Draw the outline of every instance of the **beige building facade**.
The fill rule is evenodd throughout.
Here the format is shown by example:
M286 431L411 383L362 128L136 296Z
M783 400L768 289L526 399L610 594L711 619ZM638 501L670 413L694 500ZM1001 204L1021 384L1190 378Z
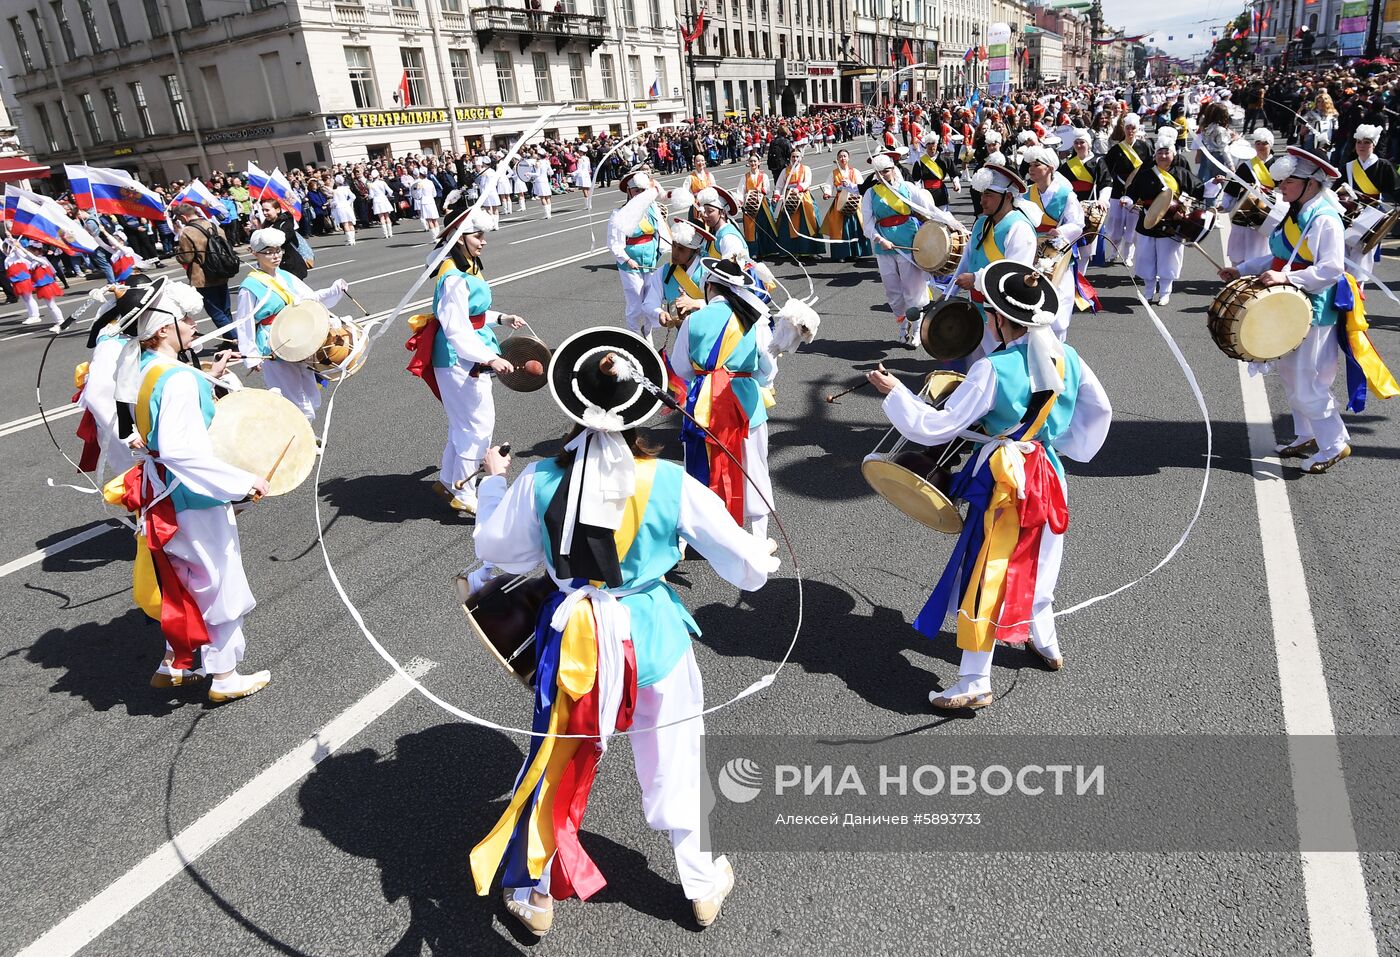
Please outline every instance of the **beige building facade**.
M560 0L555 8L532 10L522 3L469 6L465 0L396 0L389 4L351 0L190 0L178 5L168 0L0 0L0 58L6 66L25 141L39 162L124 167L153 183L215 171L241 172L250 160L270 169L510 143L542 116L548 116L541 134L563 138L604 130L617 133L681 119L685 114L676 16L666 0Z

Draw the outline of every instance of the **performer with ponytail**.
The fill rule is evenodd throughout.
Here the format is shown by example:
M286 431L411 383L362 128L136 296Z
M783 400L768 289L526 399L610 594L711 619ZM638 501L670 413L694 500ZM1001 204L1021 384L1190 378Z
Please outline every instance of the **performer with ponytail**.
M822 186L826 198L836 197L827 211L822 223L822 236L834 242L829 247L831 259L848 263L873 255L870 239L866 235L861 217L860 186L859 172L851 165L849 150L842 148L837 151L837 164L833 170L831 186Z

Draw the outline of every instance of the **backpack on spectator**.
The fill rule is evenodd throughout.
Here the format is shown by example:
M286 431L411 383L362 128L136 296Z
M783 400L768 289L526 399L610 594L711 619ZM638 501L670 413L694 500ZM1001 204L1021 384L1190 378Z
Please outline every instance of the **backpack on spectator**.
M242 263L228 242L216 227L211 231L206 232L200 225L192 223L206 239L205 249L199 255L198 261L204 273L206 283L215 284L226 282L236 276L242 268Z

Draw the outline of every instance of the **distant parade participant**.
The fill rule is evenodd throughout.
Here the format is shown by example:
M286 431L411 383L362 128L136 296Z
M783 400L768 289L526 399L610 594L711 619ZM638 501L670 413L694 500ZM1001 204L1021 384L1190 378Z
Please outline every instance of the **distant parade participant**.
M1382 127L1362 124L1358 127L1354 135L1356 157L1345 165L1342 174L1337 181L1337 188L1342 194L1352 197L1369 206L1388 206L1395 202L1397 193L1397 175L1395 166L1390 162L1382 159L1375 154L1375 147L1382 134ZM1376 244L1373 255L1374 262L1380 262L1382 244Z
M415 331L407 346L414 354L407 371L422 378L440 401L447 419L448 435L442 455L437 489L457 512L475 514L477 507L476 481L480 478L479 469L496 425L491 375L515 372L513 364L502 357L494 325L524 326L523 318L493 309L493 298L480 261L491 222L485 217L468 209L455 216L443 229L438 245L449 242L460 225L466 224L437 274L431 319Z
M39 313L39 302L43 302L52 319L55 332L62 326L63 316L55 300L62 296L62 290L52 265L44 258L30 251L23 241L12 237L4 239L5 257L4 262L7 278L14 293L24 306L27 313L22 325L40 324L43 320Z
M766 539L772 489L768 471L768 412L764 392L772 383L777 369L768 347L771 340L767 294L759 280L734 260L706 259L705 307L690 313L680 325L670 357L671 369L687 385L686 411L714 435L713 440L687 419L681 425L687 473L716 492L735 522L751 521L755 537ZM718 447L720 443L739 460L738 465Z
M973 144L970 166L979 168L990 162L1004 165L1006 161L1001 151L1003 140L1002 134L995 129L987 128L985 120ZM970 197L974 211L981 209L979 191L969 182Z
M1092 135L1088 129L1074 129L1071 151L1065 158L1060 170L1071 186L1077 199L1082 203L1093 201L1097 198L1099 185L1098 163L1091 150Z
M393 195L387 183L380 176L377 170L370 170L367 190L371 206L371 213L377 218L384 238L392 238L393 232L392 214L393 210Z
M822 187L827 198L835 197L822 222L822 235L833 242L828 246L832 260L850 262L873 255L871 243L865 232L861 217L860 174L851 164L849 150L842 148L837 151L837 164L832 170L831 185Z
M888 153L880 153L872 159L872 180L861 199L860 214L866 236L870 239L889 307L895 320L899 343L912 349L918 341L919 323L916 312L929 302L928 276L909 254L922 219L935 219L955 228L961 228L950 214L936 208L928 194L915 184L902 180L898 166Z
M1054 287L1058 302L1052 329L1060 341L1065 339L1075 305L1077 246L1084 230L1084 214L1081 204L1068 180L1058 172L1059 158L1052 148L1044 146L1036 146L1027 150L1024 158L1030 183L1026 195L1028 200L1039 212L1039 221L1033 224L1039 237L1051 239L1056 251L1053 256L1069 255L1071 261Z
M968 518L942 576L913 626L928 638L937 639L949 615L955 616L957 645L962 652L957 683L929 695L931 705L940 710L980 709L992 703L991 666L996 642L1028 646L1051 672L1062 670L1064 662L1054 618L1053 602L1069 520L1062 457L1089 462L1103 446L1112 419L1112 407L1095 374L1072 347L1057 340L1049 328L1057 307L1053 290L1029 266L1005 260L992 263L984 272L985 302L997 348L975 362L940 410L927 404L881 367L866 376L886 398L882 407L894 427L910 441L940 447L977 426L988 436L987 445L974 445L962 471L954 481L954 495L970 503Z
M628 731L646 821L653 829L668 832L682 891L700 928L713 925L735 883L733 866L705 849L704 694L690 639L701 630L663 577L680 562L682 542L698 550L718 575L745 592L759 589L780 564L761 540L742 531L715 493L676 464L656 458L656 449L638 432L657 405L638 398L637 375L661 387L665 375L655 352L625 330L598 328L576 334L555 352L550 394L576 424L561 455L533 462L506 488L509 460L493 448L487 454L475 543L477 558L510 573L527 574L542 562L557 589L546 598L535 631L534 712L528 753L501 818L469 854L476 893L487 895L499 871L506 910L537 938L550 933L557 900L594 895L608 883L578 838L597 765L615 731Z
M922 135L922 141L916 152L911 152L910 168L914 181L920 184L938 206L945 207L950 204L949 191L961 192L960 170L952 153L943 154L940 150L940 133L933 129Z
M260 368L268 388L277 391L299 408L309 421L314 421L321 400L319 383L314 371L304 363L283 361L273 354L268 328L284 307L306 300L315 300L330 310L349 289L346 279L337 279L326 289L314 291L301 280L280 267L285 237L281 231L274 228L264 228L255 231L248 242L257 264L240 284L234 308L234 320L239 350L249 371ZM339 322L332 316L332 321L338 328Z
M702 225L712 236L708 248L708 255L713 258L735 258L742 262L751 259L749 248L742 231L731 220L740 211L736 198L722 187L709 187L695 195L695 211Z
M331 193L331 210L333 223L336 228L343 231L347 245L354 245L356 241L356 231L355 194L348 184L341 177L337 177L337 182Z
M588 144L580 145L576 158L576 165L572 178L574 186L582 192L584 201L582 208L586 211L592 209L593 171Z
M1147 141L1137 139L1141 122L1137 114L1128 114L1122 118L1113 136L1112 145L1101 161L1105 171L1111 199L1120 200L1127 195L1127 184L1141 166L1152 163L1152 145ZM1110 203L1103 233L1114 249L1113 261L1132 266L1140 211L1134 204L1114 202Z
M425 231L430 232L435 240L439 237L440 217L437 203L438 187L434 180L428 176L426 168L421 168L411 188L414 203Z
M493 231L499 229L503 195L505 181L498 166L486 162L484 158L478 156L474 162L477 172L475 184L478 190L481 202L480 209L490 220L490 227ZM508 192L504 196L508 202Z
M767 171L763 169L758 152L751 152L747 158L747 171L744 176L741 191L743 215L743 233L752 258L760 259L777 251L776 240L776 225L768 197L772 190L772 181ZM758 196L757 203L752 199L754 195Z
M708 170L706 157L703 151L697 151L693 159L693 168L686 181L686 189L694 196L698 195L702 190L715 186L716 182L714 175Z
M144 454L119 485L109 485L112 502L140 515L149 561L137 556L134 591L147 614L159 620L167 643L164 658L150 681L154 688L170 688L211 679L207 699L218 704L259 692L271 680L268 670L243 675L236 670L246 651L243 620L256 606L242 564L240 543L232 503L267 494L268 480L222 462L213 455L208 430L214 416L214 394L209 380L179 358L197 334L194 316L203 305L198 293L186 286L180 294L162 278L142 289L143 304L132 314L141 350L138 390L134 410L135 430ZM210 375L222 376L229 353L217 359Z
M1312 325L1301 346L1276 361L1293 418L1294 438L1275 449L1282 458L1302 458L1302 471L1319 475L1350 455L1349 435L1331 391L1340 353L1346 355L1348 369L1348 396L1353 407L1363 406L1367 386L1381 398L1393 397L1400 389L1372 347L1362 327L1358 335L1351 330L1353 315L1342 315L1338 300L1347 313L1364 312L1358 283L1346 273L1344 225L1328 187L1341 174L1324 159L1300 147L1292 146L1269 170L1289 211L1282 224L1271 233L1267 253L1220 271L1220 278L1228 282L1242 275L1255 276L1266 286L1290 284L1307 295L1312 305Z
M546 154L543 149L536 149L533 168L532 193L539 201L544 209L546 221L552 218L552 189L550 183L551 165Z
M804 155L803 148L795 146L789 163L774 183L774 200L776 204L777 230L777 242L780 248L794 256L814 255L813 244L808 237L817 235L818 225L813 200L810 192L814 184L811 168L802 162Z
M661 190L648 173L639 171L626 174L619 184L627 197L626 203L610 215L606 241L618 265L618 272L623 292L625 318L629 328L645 336L649 335L661 304L661 284L658 270L663 226L663 217L655 205Z
M1185 163L1179 161L1176 146L1176 127L1163 127L1159 134L1152 166L1140 168L1119 204L1122 208L1134 203L1138 208L1135 274L1144 282L1148 299L1161 305L1168 305L1173 284L1180 275L1185 247L1163 224L1147 227L1141 214L1164 190L1170 190L1174 198L1185 196L1201 199L1203 186Z
M968 243L954 275L955 286L970 291L972 300L987 321L979 351L974 351L969 361L992 352L1000 345L985 308L984 274L988 266L1003 259L1029 266L1034 266L1037 248L1034 225L1025 211L1017 204L1017 197L1025 188L1024 181L1005 165L988 163L971 176L970 186L979 193L980 213L973 225Z
M1273 191L1278 186L1269 171L1269 163L1275 138L1270 130L1261 128L1250 134L1256 155L1240 163L1234 173L1247 183L1253 184L1265 190ZM1226 254L1231 264L1238 264L1262 255L1267 251L1269 236L1267 231L1239 226L1232 223L1229 229ZM1224 181L1223 190L1232 211L1238 206L1245 194L1245 187L1221 175L1217 179Z

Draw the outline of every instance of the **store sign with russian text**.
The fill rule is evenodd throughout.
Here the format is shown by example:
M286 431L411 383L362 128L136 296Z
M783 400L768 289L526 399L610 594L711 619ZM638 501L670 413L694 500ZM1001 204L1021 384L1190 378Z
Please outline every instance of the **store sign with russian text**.
M485 107L469 107L461 106L451 110L440 108L412 109L388 111L363 111L329 115L325 117L326 129L333 130L371 129L446 124L452 116L459 122L501 120L507 115L503 106Z

